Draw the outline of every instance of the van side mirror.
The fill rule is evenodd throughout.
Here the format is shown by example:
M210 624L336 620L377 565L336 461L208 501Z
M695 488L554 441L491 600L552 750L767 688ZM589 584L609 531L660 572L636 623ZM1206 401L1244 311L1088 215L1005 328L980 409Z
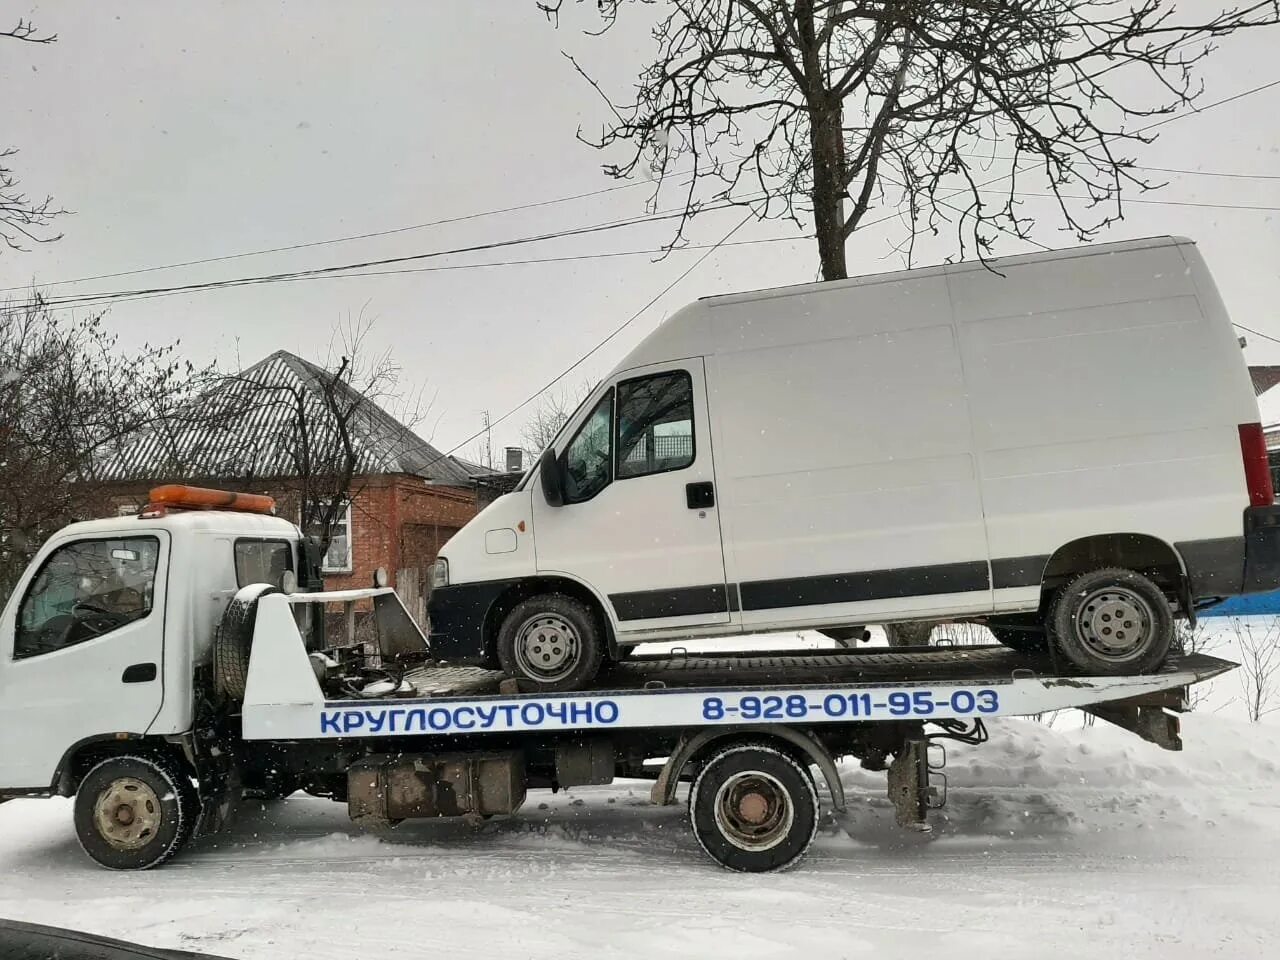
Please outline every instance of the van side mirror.
M541 487L546 501L550 506L559 507L564 505L564 495L563 480L558 459L555 454L554 448L548 448L539 459L539 467Z

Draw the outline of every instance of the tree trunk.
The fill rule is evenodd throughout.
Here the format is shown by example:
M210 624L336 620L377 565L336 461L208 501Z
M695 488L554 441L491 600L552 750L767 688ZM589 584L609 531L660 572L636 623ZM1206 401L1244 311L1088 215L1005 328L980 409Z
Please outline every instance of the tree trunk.
M813 201L816 233L823 279L828 281L847 278L843 205L845 195L842 120L841 108L838 104L833 107L810 110L810 129L813 166Z

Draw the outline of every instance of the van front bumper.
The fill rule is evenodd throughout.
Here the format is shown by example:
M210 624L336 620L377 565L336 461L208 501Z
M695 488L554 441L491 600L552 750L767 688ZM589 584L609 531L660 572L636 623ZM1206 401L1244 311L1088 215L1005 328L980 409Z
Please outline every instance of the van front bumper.
M1186 542L1175 544L1182 556L1191 585L1193 597L1196 601L1280 590L1280 504L1245 508L1243 520L1243 536Z
M434 588L428 601L427 608L430 627L428 640L430 652L434 658L451 663L492 667L497 667L496 651L488 648L486 641L486 626L495 603L516 581L510 579L456 584Z

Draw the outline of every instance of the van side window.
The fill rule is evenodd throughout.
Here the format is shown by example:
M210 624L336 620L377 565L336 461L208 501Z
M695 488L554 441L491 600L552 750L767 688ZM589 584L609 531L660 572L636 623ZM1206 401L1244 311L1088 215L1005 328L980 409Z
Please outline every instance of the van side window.
M265 583L280 588L284 571L293 570L292 546L288 541L237 539L234 545L234 554L237 585L243 587L253 584Z
M609 390L601 399L569 444L561 458L564 471L565 500L568 504L591 499L607 486L612 478L612 447L613 391Z
M693 397L691 376L685 371L673 371L624 382L618 385L617 447L618 451L617 476L621 479L683 469L694 462Z
M26 592L18 612L14 651L15 660L60 650L112 632L151 614L160 543L154 536L125 539L84 540L60 547L47 558Z

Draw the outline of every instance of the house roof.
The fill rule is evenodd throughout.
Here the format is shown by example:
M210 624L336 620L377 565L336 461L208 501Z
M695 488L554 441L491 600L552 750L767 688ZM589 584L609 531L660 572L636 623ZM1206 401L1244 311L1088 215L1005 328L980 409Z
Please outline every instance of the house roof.
M294 438L300 403L313 449L333 448L338 433L325 405L326 370L281 349L236 376L221 379L201 396L193 411L162 428L149 428L128 438L104 461L104 480L158 480L188 477L221 478L277 478L297 475L297 444ZM469 486L469 472L344 381L335 385L340 405L355 410L348 426L358 458L356 474L402 474L419 476L439 484Z

